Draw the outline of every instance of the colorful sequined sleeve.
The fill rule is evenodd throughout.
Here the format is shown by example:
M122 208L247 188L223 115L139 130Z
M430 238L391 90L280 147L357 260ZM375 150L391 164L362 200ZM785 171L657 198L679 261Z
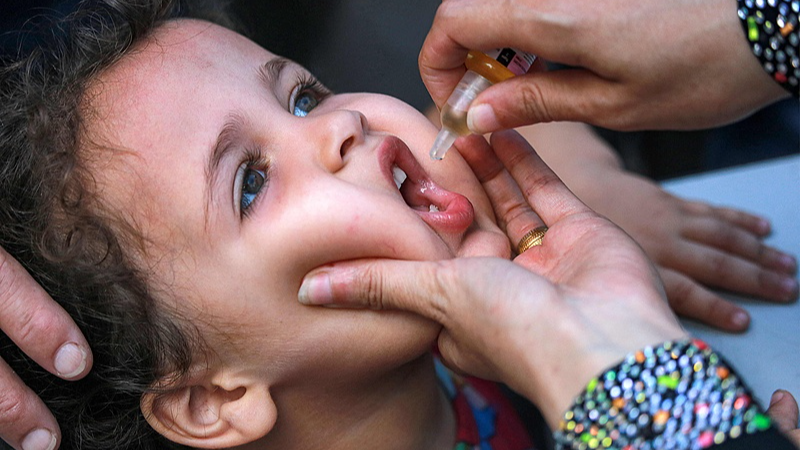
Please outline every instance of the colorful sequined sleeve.
M758 58L765 71L777 82L796 97L800 94L800 37L798 33L798 17L800 13L800 0L738 0L738 14L754 55Z
M747 448L794 449L795 447L774 430L770 419L752 398L750 392L726 362L702 341L694 339L664 343L655 347L649 347L627 356L622 362L591 381L564 416L559 430L554 433L557 450L613 449L617 450L704 449L721 445L720 449L735 441L750 442ZM777 439L778 444L767 447L760 445L762 437Z

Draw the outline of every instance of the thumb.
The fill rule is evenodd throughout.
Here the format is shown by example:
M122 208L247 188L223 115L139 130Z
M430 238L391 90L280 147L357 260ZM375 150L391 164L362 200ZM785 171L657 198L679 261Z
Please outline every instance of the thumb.
M780 430L788 434L797 428L798 418L798 405L794 398L789 392L782 390L778 390L773 393L767 413L770 415Z
M441 323L446 319L450 304L450 298L456 298L461 290L455 260L441 261L406 261L383 259L373 259L342 262L316 269L305 276L298 293L298 299L302 304L335 307L366 308L377 310L390 310L397 309L410 311Z
M468 112L467 123L471 131L476 134L484 134L500 130L511 129L521 126L554 121L574 121L591 123L613 111L609 108L614 107L615 84L583 69L566 69L547 72L533 72L501 82L488 88L474 100Z

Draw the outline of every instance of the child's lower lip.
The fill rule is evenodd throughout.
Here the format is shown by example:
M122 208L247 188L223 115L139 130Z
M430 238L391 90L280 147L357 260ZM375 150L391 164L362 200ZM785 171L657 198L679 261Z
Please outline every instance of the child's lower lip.
M408 205L432 228L437 231L450 234L461 233L465 232L474 221L474 209L469 200L463 195L444 189L431 180L428 175L419 164L403 141L395 137L390 136L385 139L378 149L379 158L383 160L382 164L387 180L393 180L390 168L396 165L408 175L401 189L401 194Z
M437 210L413 208L428 225L435 230L447 233L464 233L474 221L474 211L473 206L469 200L463 195L448 191L434 185L428 189L428 197Z

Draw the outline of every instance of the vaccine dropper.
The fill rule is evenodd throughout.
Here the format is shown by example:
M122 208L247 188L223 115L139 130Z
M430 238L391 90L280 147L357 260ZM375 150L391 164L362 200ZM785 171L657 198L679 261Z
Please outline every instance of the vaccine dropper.
M526 73L535 60L535 56L509 48L504 48L488 53L470 51L465 63L468 69L442 108L441 113L441 119L442 127L430 151L431 158L435 160L441 160L459 136L465 136L471 133L467 125L467 113L471 104L480 93L493 84L521 74Z

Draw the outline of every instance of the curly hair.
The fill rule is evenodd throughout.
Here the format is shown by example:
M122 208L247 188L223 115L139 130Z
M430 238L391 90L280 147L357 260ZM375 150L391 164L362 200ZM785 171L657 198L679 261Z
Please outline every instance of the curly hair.
M126 55L163 22L179 17L191 17L214 21L224 26L231 26L219 2L172 0L83 0L69 16L48 23L40 34L27 33L17 55L5 58L0 69L0 245L15 258L74 319L92 346L95 364L87 378L69 383L46 372L17 349L7 336L0 332L0 355L43 400L62 426L62 449L144 449L183 448L159 436L147 423L139 408L143 394L154 391L156 382L168 379L177 384L186 376L194 358L206 349L195 328L158 304L131 252L141 236L97 205L94 181L82 156L89 114L84 97L92 80Z

